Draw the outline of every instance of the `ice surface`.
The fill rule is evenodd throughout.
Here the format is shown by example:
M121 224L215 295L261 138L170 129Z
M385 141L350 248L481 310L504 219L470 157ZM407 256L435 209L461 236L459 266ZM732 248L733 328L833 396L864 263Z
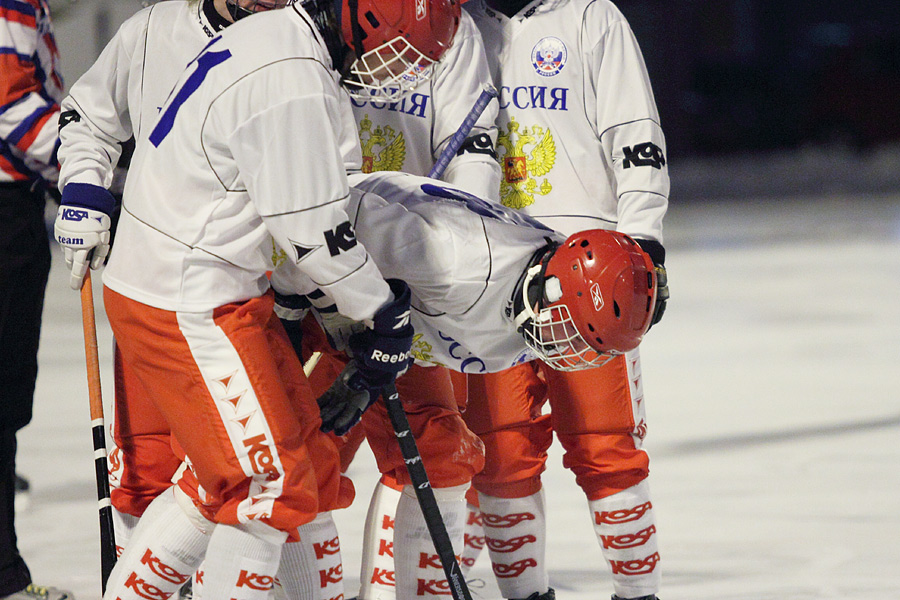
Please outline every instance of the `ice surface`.
M672 297L664 321L647 336L641 352L650 431L645 445L651 455L651 481L663 563L663 600L867 600L900 596L900 193L862 197L827 193L804 198L678 203L674 194L666 226L667 263ZM19 434L19 470L32 481L32 503L18 518L19 544L37 583L70 588L80 600L99 597L99 541L88 402L78 293L67 287L65 268L57 251L47 297L34 421ZM613 591L591 528L585 498L561 463L559 446L553 446L545 479L548 508L548 560L559 600L603 600ZM359 492L354 506L335 515L341 532L348 598L356 593L360 538L369 494L377 478L371 454L364 448L350 471ZM111 400L111 337L99 306L99 282L95 282L104 397ZM500 598L484 554L471 575L484 583L472 588L476 598Z

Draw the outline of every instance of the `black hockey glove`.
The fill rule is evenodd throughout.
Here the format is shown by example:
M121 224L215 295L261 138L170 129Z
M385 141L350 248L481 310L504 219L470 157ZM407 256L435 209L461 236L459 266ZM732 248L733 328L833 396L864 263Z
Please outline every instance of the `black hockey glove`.
M413 329L409 321L410 293L405 283L399 280L387 280L396 298L377 312L373 319L373 328L350 335L349 344L353 358L331 387L317 400L322 420L322 431L343 435L358 422L365 410L379 397L382 388L390 383L407 369L412 362L410 351L413 335Z
M654 265L657 279L657 296L653 314L650 325L651 328L660 321L666 309L666 305L669 298L669 292L666 269L664 265L666 253L665 249L662 244L654 240L636 239L641 248L649 255Z
M360 370L359 365L354 358L345 367L330 388L317 399L322 421L321 431L326 432L332 431L339 436L346 434L352 427L358 423L363 413L376 401L380 394L383 386L388 384L393 380L393 376L389 374L377 374L374 380L367 378Z

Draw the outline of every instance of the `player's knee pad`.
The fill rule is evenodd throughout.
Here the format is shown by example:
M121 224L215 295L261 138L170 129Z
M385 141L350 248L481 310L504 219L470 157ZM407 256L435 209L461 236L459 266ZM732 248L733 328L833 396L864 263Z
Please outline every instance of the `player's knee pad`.
M414 415L409 416L419 452L433 488L446 488L469 485L476 473L483 469L485 458L483 442L467 428L458 414L444 414L424 419L420 424L413 424ZM403 457L395 440L390 440L390 444L372 444L381 471L404 484L408 484L410 480ZM380 452L374 448L386 448Z
M469 483L475 473L482 469L484 462L484 449L480 439L466 425L459 412L448 370L442 368L414 366L397 380L397 388L404 405L409 423L432 486L436 488L445 488ZM362 420L368 440L381 472L392 476L406 485L410 480L384 404L378 402L364 414Z
M548 449L552 441L552 432L549 427L549 415L539 417L526 426L487 432L480 436L485 445L485 465L481 472L476 475L473 481L477 490L488 495L502 498L523 497L536 493L541 488L540 477L545 468Z
M627 433L617 434L556 434L564 450L563 465L575 474L577 484L582 488L589 500L599 499L629 488L637 484L646 478L649 472L649 457L645 452L636 446L631 435Z
M333 436L339 451L341 470L342 473L346 472L356 455L362 443L365 439L364 427L354 427L348 433L343 436Z
M121 512L140 517L151 501L171 486L173 477L183 462L172 450L171 439L168 434L155 434L121 438L109 456L111 487L111 501L114 507Z
M211 534L215 524L204 516L192 499L184 490L177 485L173 486L174 497L176 502L181 509L187 516L191 523L202 533L207 535Z

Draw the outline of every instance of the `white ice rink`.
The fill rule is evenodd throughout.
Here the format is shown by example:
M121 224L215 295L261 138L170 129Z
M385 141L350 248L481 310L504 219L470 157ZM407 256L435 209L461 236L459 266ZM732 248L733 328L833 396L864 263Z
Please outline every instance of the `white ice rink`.
M672 203L666 224L667 263L672 297L664 321L647 336L642 351L648 414L652 496L657 511L663 573L662 600L900 600L900 192L872 197L823 196L789 200ZM69 289L60 255L56 253L46 303L34 421L19 434L19 471L32 480L31 506L17 518L20 547L37 583L70 588L80 600L100 597L98 522L78 292ZM582 493L560 463L559 446L554 446L545 480L548 509L550 579L561 600L605 600L612 592ZM353 507L336 515L341 533L348 597L356 592L360 537L368 496L377 474L366 449L350 470L359 494ZM104 394L108 407L112 390L109 330L97 307ZM499 598L485 555L471 574L487 583L472 590L477 598Z

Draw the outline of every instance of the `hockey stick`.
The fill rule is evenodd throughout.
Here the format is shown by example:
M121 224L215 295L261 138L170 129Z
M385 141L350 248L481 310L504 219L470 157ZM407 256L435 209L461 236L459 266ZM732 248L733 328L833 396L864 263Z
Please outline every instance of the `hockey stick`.
M473 600L454 553L452 545L440 512L406 415L395 386L392 382L381 390L385 401L388 413L420 506L436 551L439 556L450 587L450 592L454 600Z
M81 287L81 299L91 420L100 523L101 561L101 590L105 593L107 581L116 561L116 553L108 475L103 404L100 383L100 375L94 306L90 270L88 270Z
M443 174L450 161L460 148L476 122L492 99L498 96L497 90L492 86L486 85L473 106L457 130L451 138L428 174L429 178L439 179Z
M319 361L323 352L317 351L313 352L307 362L303 364L303 371L305 376L309 377Z

